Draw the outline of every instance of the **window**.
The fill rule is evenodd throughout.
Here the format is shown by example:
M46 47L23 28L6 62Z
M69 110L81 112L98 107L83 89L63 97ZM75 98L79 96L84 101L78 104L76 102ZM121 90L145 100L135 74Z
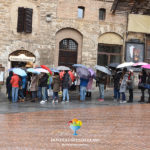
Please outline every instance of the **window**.
M21 7L19 7L18 10L18 21L17 28L17 32L21 32L30 33L32 32L32 19L33 9Z
M85 8L83 7L78 7L78 18L84 18L84 14Z
M106 13L106 9L102 8L100 9L99 10L99 20L105 20Z

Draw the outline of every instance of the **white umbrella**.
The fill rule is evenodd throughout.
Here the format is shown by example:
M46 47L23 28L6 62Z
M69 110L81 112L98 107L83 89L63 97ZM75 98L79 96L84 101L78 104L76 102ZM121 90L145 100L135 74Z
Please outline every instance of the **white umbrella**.
M111 71L107 68L103 66L96 65L95 68L95 69L105 73L109 75L111 75Z
M49 73L49 71L45 69L41 68L35 68L35 71L39 72L48 73Z
M132 66L135 67L139 67L144 65L148 65L148 63L143 62L139 62L137 63L136 63Z
M132 62L125 62L117 66L117 68L122 68L132 66L135 64Z
M69 67L64 66L59 66L55 69L60 70L65 70L63 71L68 70L68 71L71 70Z

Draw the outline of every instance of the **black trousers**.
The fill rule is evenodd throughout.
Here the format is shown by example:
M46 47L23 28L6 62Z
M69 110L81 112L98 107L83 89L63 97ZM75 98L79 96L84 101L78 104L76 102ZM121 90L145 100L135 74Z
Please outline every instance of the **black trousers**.
M129 89L129 101L133 101L133 89Z

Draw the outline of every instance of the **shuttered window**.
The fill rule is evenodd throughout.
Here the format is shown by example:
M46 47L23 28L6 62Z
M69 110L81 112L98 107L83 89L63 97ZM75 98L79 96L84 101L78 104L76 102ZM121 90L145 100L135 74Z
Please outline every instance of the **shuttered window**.
M30 33L32 32L32 21L33 9L21 7L19 7L18 10L18 21L17 28L17 32L21 32Z

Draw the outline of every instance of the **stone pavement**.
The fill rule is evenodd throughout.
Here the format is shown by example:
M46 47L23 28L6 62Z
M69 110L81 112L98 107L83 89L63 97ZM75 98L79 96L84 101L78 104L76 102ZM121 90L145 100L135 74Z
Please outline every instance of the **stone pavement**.
M59 103L54 105L50 102L45 103L47 104L41 105L38 103L32 103L28 101L23 103L17 103L13 104L8 101L3 91L1 92L0 103L0 150L150 150L150 104L141 104L137 103L140 97L140 92L137 90L135 90L134 95L134 103L130 104L121 104L113 102L113 97L112 89L107 89L105 97L105 101L101 102L97 101L98 95L98 91L94 91L92 95L92 99L88 99L84 102L80 102L77 100L78 94L74 92L71 95L71 102L63 104ZM82 128L77 131L78 135L74 137L73 132L68 125L68 121L72 120L73 118L77 118L83 122Z

